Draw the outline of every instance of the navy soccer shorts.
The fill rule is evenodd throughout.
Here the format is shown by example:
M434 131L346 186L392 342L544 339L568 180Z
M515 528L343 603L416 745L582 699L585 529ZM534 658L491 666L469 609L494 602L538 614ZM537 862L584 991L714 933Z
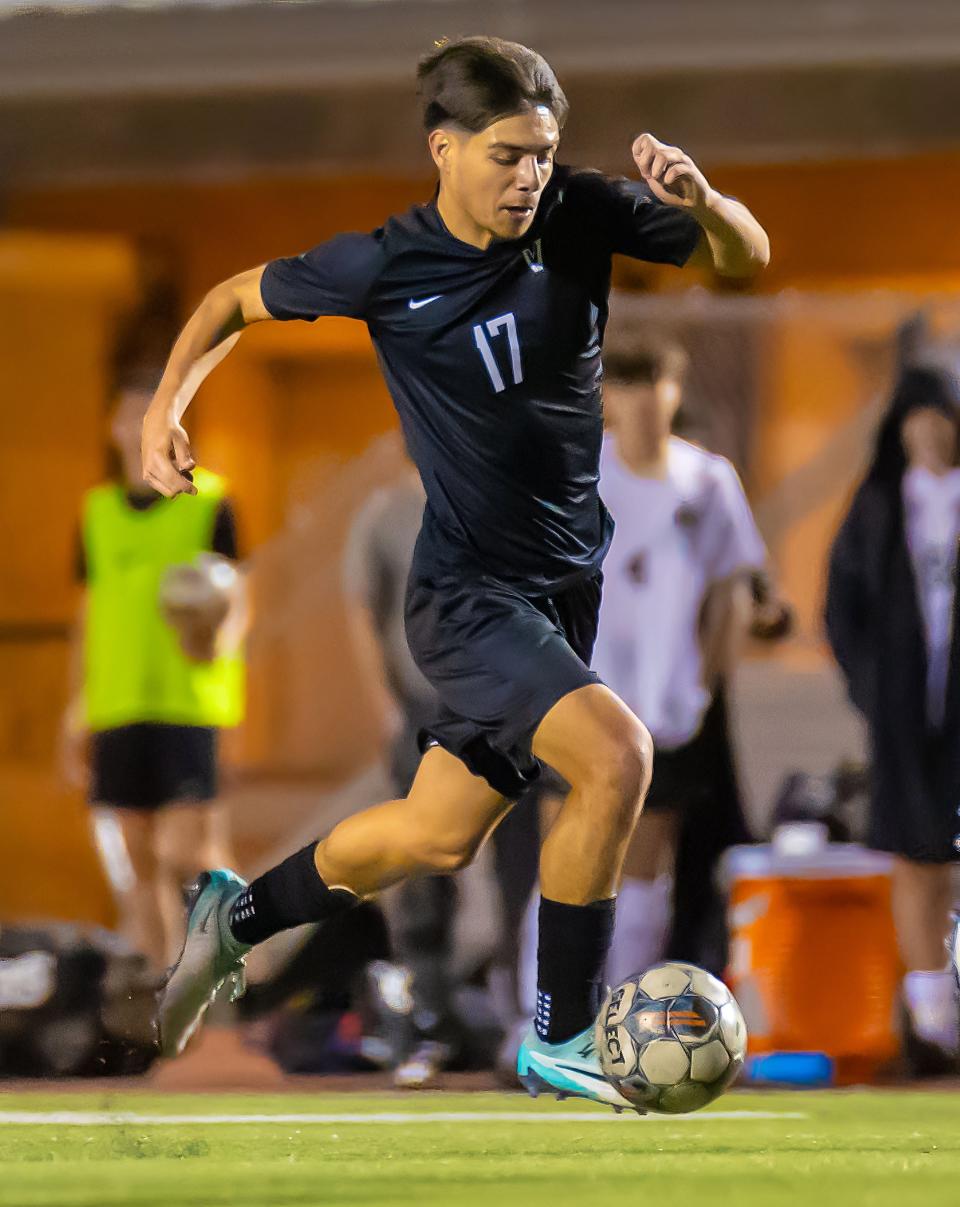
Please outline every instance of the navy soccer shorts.
M406 598L406 631L413 657L441 699L440 715L421 736L421 748L434 742L449 750L505 797L515 800L539 774L539 764L531 750L532 738L542 719L561 698L580 687L600 681L589 667L596 635L603 574L597 572L552 595L537 595L481 574L431 579L413 571Z

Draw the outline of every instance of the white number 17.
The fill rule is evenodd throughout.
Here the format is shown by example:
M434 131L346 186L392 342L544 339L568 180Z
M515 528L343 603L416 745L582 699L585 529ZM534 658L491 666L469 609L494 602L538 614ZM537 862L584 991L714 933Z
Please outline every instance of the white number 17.
M488 335L494 338L501 330L506 329L509 348L514 386L523 382L523 375L516 321L513 313L509 312L489 320L484 324L476 324L473 328L474 338L496 393L502 392L506 387L505 382L493 353Z

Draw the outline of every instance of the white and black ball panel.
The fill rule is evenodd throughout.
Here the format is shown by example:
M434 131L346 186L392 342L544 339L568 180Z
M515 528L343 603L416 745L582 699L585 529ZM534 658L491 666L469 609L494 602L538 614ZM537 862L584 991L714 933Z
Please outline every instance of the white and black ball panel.
M621 1024L629 1015L638 991L636 981L627 981L616 987L609 993L601 1009L600 1016L605 1026L613 1026Z
M747 1042L747 1030L744 1018L737 1003L731 996L728 1002L721 1007L719 1013L719 1035L732 1056L738 1055L742 1058L745 1054Z
M728 1068L718 1083L718 1093L722 1093L734 1083L744 1065L746 1056L746 1046L736 1051L731 1051L727 1049L730 1060Z
M690 992L705 998L719 1008L733 999L729 990L723 982L705 970L696 967L691 974L691 985Z
M674 1038L665 1038L650 1041L639 1054L637 1070L650 1085L665 1087L673 1085L689 1076L690 1068L690 1056L683 1044Z
M705 1044L694 1048L690 1054L690 1076L692 1080L710 1085L722 1078L729 1068L731 1058L724 1044L717 1038Z
M638 979L637 984L641 992L652 999L660 999L678 996L687 992L690 988L693 966L673 963L661 963L644 972Z
M597 1044L602 1066L605 1076L614 1081L632 1076L637 1070L639 1051L625 1025L597 1026Z
M657 1108L660 1112L674 1114L686 1113L701 1109L716 1097L711 1087L689 1080L680 1084L664 1088L660 1091Z

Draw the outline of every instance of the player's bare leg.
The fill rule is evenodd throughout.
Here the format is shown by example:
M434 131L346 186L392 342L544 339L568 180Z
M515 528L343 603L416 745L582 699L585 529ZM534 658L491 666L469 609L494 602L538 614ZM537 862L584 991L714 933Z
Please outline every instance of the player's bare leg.
M146 957L152 969L159 975L167 964L167 914L164 908L162 874L156 845L156 817L153 810L116 809L105 806L94 806L96 821L94 832L102 864L116 899L122 930L134 948Z
M316 847L315 864L325 884L344 887L360 897L376 893L408 877L419 874L453 872L469 864L492 829L511 806L482 779L472 774L459 759L436 745L426 752L408 796L369 808L344 820Z
M517 1061L520 1077L532 1094L543 1090L605 1102L621 1109L629 1105L603 1077L594 1042L593 1025L603 992L603 973L613 928L615 898L627 852L652 774L652 742L646 729L615 695L601 684L591 684L564 696L548 714L535 734L533 751L557 770L572 788L547 836L541 853L537 1009L534 1029L521 1046Z
M243 959L250 947L279 931L308 922L326 921L360 900L411 875L450 872L467 864L511 804L446 751L434 746L425 755L408 797L370 808L340 823L323 842L311 844L248 885L226 868L202 875L190 912L186 944L163 995L159 1012L160 1039L164 1053L171 1056L181 1051L222 987L230 982L235 997L242 993Z
M166 948L162 967L169 967L176 959L184 940L183 886L192 883L204 869L230 866L234 862L229 836L229 820L226 807L223 803L183 801L170 804L157 812L155 823L155 847L160 876L160 905L163 912Z
M662 806L644 809L629 846L623 870L623 879L618 893L616 922L606 969L606 978L609 984L616 985L633 973L647 968L660 960L669 935L672 918L673 880L679 831L679 812L675 807Z
M540 867L541 894L552 900L578 906L616 896L627 850L640 814L652 772L653 748L649 732L625 705L603 684L590 684L562 698L547 715L534 736L533 752L556 770L572 787L543 844Z

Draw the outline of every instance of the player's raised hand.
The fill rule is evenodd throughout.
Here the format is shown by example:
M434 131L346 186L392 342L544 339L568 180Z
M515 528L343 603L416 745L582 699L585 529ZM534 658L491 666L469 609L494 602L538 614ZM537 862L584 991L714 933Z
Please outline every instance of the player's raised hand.
M697 209L706 205L713 191L703 174L693 161L682 149L661 142L649 133L644 133L636 138L632 146L632 153L642 178L657 198L663 203L684 208Z
M172 497L180 493L196 495L197 489L189 475L195 464L187 432L175 417L168 403L161 404L160 398L154 398L144 417L141 439L142 465L144 480L165 496Z

